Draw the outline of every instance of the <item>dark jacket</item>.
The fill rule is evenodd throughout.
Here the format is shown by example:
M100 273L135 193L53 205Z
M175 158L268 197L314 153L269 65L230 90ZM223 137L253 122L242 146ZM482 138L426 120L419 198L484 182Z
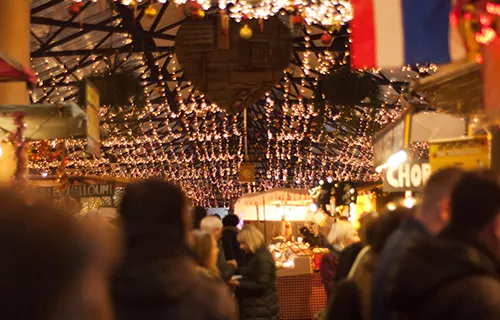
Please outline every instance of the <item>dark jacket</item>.
M422 319L431 320L454 319L496 320L500 319L500 263L494 255L482 244L471 238L465 238L462 233L446 230L436 239L426 239L418 242L406 251L402 259L398 270L395 274L389 297L390 304L397 315L396 319Z
M237 268L233 265L227 262L225 255L223 246L222 241L219 240L218 243L219 250L217 262L217 266L220 272L221 279L225 282L228 282L236 272Z
M242 278L235 292L240 304L240 319L257 320L279 320L279 307L276 284L276 271L275 262L271 254L266 247L261 247L254 255L246 259L247 262L240 270Z
M311 247L316 247L325 248L329 247L329 244L326 238L323 234L320 233L316 236L315 236L311 234L305 239L305 242L309 243Z
M362 306L361 304L360 293L357 286L355 282L350 280L344 280L338 285L336 293L329 305L327 309L326 320L362 320L363 318L361 312Z
M211 320L237 320L237 312L228 290L220 281L208 278L198 271L196 266L192 259L183 256L179 257L162 259L158 258L132 260L127 258L112 282L112 294L114 307L117 320L159 320L176 319Z
M390 315L389 308L387 304L387 291L389 280L389 275L391 271L397 264L405 250L417 239L430 237L431 235L423 225L415 219L411 217L404 221L398 229L393 232L387 241L380 255L373 279L371 300L372 308L372 320L390 320Z
M321 259L320 268L320 274L321 278L325 291L327 295L327 301L330 301L333 296L335 292L336 286L336 274L338 270L338 265L340 252L339 252L334 249L330 249L330 253L325 254Z
M239 266L243 261L243 253L237 240L237 237L239 230L237 227L224 227L221 239L223 246L226 260L236 260Z
M363 247L361 243L359 242L351 245L345 248L340 254L338 258L338 264L337 271L335 275L335 283L340 284L342 280L347 279L349 273L358 255L361 251Z

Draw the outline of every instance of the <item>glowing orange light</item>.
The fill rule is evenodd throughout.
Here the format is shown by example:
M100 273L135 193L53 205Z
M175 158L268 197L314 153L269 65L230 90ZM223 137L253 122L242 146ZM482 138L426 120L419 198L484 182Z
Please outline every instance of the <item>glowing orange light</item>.
M489 27L484 27L481 31L481 33L477 33L476 36L476 41L482 44L488 44L495 40L497 38L497 34L495 30Z
M487 12L491 14L500 15L500 4L488 3L487 2L486 7Z

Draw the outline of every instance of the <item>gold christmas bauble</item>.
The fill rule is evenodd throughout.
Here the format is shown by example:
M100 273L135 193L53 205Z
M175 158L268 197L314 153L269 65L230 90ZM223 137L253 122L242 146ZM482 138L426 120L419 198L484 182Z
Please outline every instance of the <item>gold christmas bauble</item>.
M157 10L152 6L154 5L149 5L145 10L144 12L145 16L149 18L154 18L157 14Z
M246 40L250 39L253 35L253 32L251 28L246 24L240 29L240 36L241 38Z

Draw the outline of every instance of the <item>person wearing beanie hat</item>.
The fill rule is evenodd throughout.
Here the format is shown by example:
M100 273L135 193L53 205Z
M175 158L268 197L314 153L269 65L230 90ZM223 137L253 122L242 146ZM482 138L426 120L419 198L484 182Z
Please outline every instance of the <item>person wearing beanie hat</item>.
M150 180L126 186L119 210L120 222L123 230L124 244L124 260L113 280L112 293L117 320L178 319L209 320L233 320L237 318L236 307L227 289L224 285L202 276L198 271L194 256L189 248L192 223L191 212L187 198L182 190L173 184L160 181Z
M422 240L407 250L401 261L392 283L389 298L394 313L407 319L424 319L428 320L441 319L479 319L490 320L499 319L500 315L500 193L499 176L493 171L464 172L457 182L451 196L449 225L439 234L437 239Z

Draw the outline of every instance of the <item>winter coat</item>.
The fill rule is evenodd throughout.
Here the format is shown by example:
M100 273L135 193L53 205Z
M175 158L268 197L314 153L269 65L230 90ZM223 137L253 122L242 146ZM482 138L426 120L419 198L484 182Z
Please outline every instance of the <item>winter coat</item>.
M224 227L221 239L223 246L226 260L236 260L239 266L243 263L243 253L237 240L237 237L239 230L237 227Z
M326 238L323 234L320 233L316 236L312 235L312 234L308 236L305 240L311 247L316 247L325 248L329 247L329 244Z
M372 281L376 266L378 262L378 255L368 246L361 251L349 274L349 281L355 282L358 292L359 303L362 311L362 318L366 320L371 320L371 301Z
M371 315L373 320L390 320L390 315L389 308L387 304L387 291L389 280L391 270L397 265L402 255L413 242L418 239L431 237L429 231L418 221L414 218L410 217L400 225L400 227L394 231L388 239L379 257L373 278L371 300Z
M447 229L436 239L428 239L420 241L406 251L396 273L390 291L389 302L396 314L395 319L404 319L411 320L415 319L438 320L446 319L463 320L467 319L484 320L500 320L500 263L493 253L481 243L472 238L466 238L462 233Z
M355 282L351 280L344 280L338 285L336 293L329 305L327 309L326 318L328 320L362 320L363 318L361 312L361 302L360 293L358 288Z
M336 287L336 278L335 278L338 267L339 258L340 252L334 249L330 249L330 253L325 254L322 258L320 264L320 274L321 278L325 291L327 295L327 301L330 301L334 294Z
M345 248L340 254L338 260L338 266L337 271L335 275L335 283L340 284L343 280L347 279L349 273L354 263L357 258L363 247L361 243L357 242Z
M253 256L246 258L247 263L239 270L242 277L235 291L237 297L240 305L240 319L249 320L279 320L279 307L276 283L276 271L275 262L271 254L266 247L262 246Z
M219 252L218 255L217 262L217 266L220 272L221 279L225 282L228 282L236 272L237 268L233 265L227 262L223 246L222 241L218 241Z
M114 307L117 320L156 320L179 319L202 320L233 320L237 319L236 307L226 286L218 280L209 278L199 271L195 263L190 257L184 256L172 258L157 258L152 257L137 259L127 258L112 282L112 294Z

